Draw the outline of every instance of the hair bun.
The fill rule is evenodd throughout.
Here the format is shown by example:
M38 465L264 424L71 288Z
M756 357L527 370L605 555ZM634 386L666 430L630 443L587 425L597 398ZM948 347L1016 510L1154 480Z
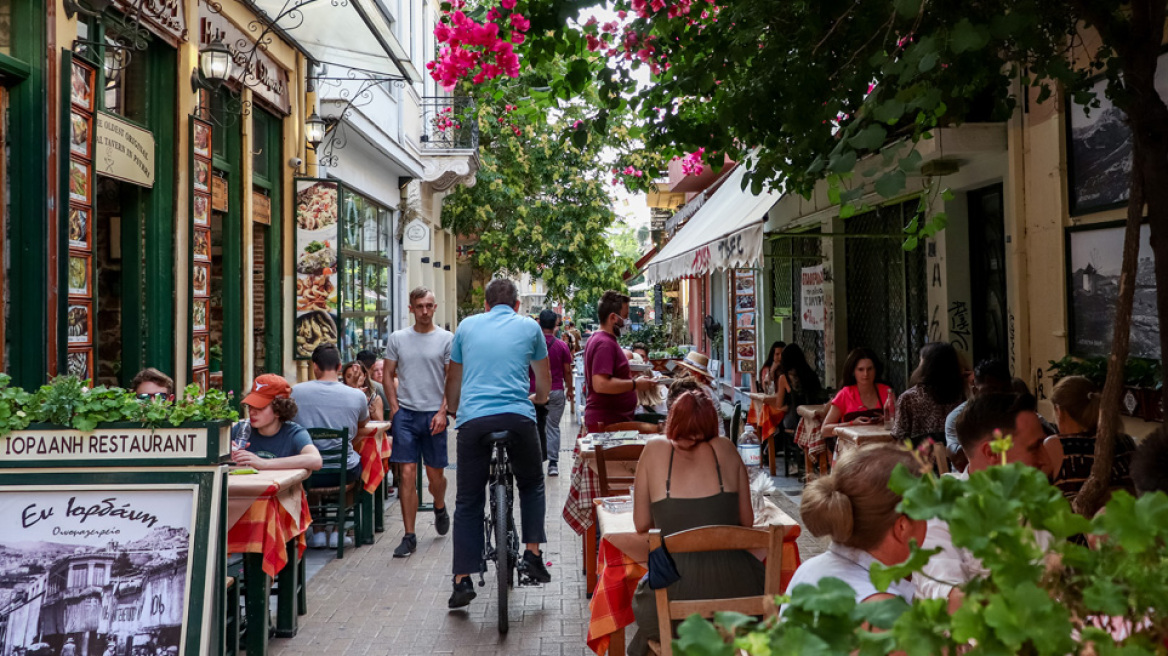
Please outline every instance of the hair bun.
M854 525L853 506L850 498L840 490L835 475L828 475L815 480L805 489L800 509L801 516L808 529L816 537L827 535L836 543L845 544L851 540Z

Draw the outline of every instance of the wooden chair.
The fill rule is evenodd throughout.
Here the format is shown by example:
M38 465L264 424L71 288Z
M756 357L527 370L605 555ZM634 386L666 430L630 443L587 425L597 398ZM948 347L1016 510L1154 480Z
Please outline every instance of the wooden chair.
M644 449L644 445L638 444L631 444L609 447L598 445L594 450L600 487L600 497L606 497L627 494L629 489L633 485L635 476L635 465L639 460ZM633 463L630 468L628 463Z
M741 402L735 402L730 423L730 432L729 437L734 444L738 445L739 434L742 422L743 411Z
M650 648L665 656L672 656L672 623L696 614L706 618L712 617L715 612L732 611L754 616L774 617L779 612L775 597L781 593L782 542L790 527L776 525L753 528L725 525L701 527L679 532L663 538L659 529L652 529L649 534L649 546L651 550L664 545L671 554L705 552L735 549L753 550L766 549L764 589L763 595L748 597L670 601L668 588L655 590L661 641L650 641Z
M932 453L935 469L938 475L943 475L952 471L949 459L947 446L944 442L940 443L935 442L932 446Z
M600 425L598 432L607 432L636 431L643 434L657 434L661 433L661 425L647 422L632 421L630 422L620 422L612 424Z
M308 431L326 464L316 474L335 474L340 482L334 487L310 487L306 480L305 488L311 513L315 522L322 524L333 524L338 532L337 545L337 559L343 559L345 531L351 523L356 537L354 545L358 544L361 533L360 490L360 479L349 481L347 463L351 447L347 429L309 428ZM341 446L334 448L321 447L320 440L339 440Z

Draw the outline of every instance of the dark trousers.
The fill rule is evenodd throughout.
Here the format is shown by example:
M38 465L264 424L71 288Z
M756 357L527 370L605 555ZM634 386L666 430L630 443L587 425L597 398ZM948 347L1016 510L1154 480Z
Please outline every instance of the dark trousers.
M515 434L508 447L508 453L518 492L521 523L521 543L543 543L547 541L544 524L546 505L540 445L535 422L525 416L508 413L473 419L459 426L457 433L457 490L454 516L453 547L453 573L457 575L481 572L484 532L486 488L489 476L491 449L484 439L491 432L509 430Z
M549 414L549 408L547 404L534 404L536 412L537 422L537 427L541 448L542 460L546 461L548 456L547 451L547 441L546 426Z

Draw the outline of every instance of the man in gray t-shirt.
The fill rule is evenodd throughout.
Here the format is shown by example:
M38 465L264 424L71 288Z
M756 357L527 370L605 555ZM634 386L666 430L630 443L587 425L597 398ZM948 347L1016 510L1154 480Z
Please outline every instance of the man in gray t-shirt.
M369 421L368 406L364 393L339 381L341 362L340 353L333 344L318 346L311 357L315 380L301 383L292 388L292 397L299 409L294 422L306 428L321 428L348 429L350 445L357 433ZM350 446L346 470L360 474L360 454ZM338 440L321 440L317 445L322 449L335 449L340 445ZM309 482L317 486L329 486L315 473ZM326 458L324 464L335 466L335 459Z
M446 482L443 469L448 466L446 419L445 384L450 363L453 334L435 325L432 319L437 306L434 294L423 286L410 291L409 301L415 324L391 334L387 345L383 372L389 404L394 447L389 461L400 465L399 498L401 502L405 536L393 556L401 558L408 557L416 550L417 540L415 525L419 496L412 482L416 478L419 460L425 467L430 491L434 499L435 527L438 535L445 535L450 528L450 518L445 505ZM395 388L391 380L396 373L399 383Z

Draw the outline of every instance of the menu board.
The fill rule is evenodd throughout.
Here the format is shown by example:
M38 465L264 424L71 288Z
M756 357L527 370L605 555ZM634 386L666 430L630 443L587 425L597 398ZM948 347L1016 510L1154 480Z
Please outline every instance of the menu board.
M208 317L210 309L211 239L210 211L213 205L210 185L212 165L211 157L212 127L208 122L192 117L191 122L192 165L191 188L192 197L191 270L191 348L190 357L192 382L196 383L204 393L208 385L210 334Z
M316 347L324 343L338 344L338 200L339 188L336 182L312 179L296 179L296 284L294 324L294 358L308 360Z
M733 352L734 366L739 373L753 373L756 369L756 319L757 315L756 296L756 273L750 269L734 269L732 273L730 295L733 303L732 310L734 318L733 325Z
M93 224L94 195L93 158L94 154L95 68L77 58L71 58L70 67L68 137L68 196L66 226L68 250L65 289L66 297L65 322L67 351L63 371L82 380L94 380L95 361L94 309L95 305Z

